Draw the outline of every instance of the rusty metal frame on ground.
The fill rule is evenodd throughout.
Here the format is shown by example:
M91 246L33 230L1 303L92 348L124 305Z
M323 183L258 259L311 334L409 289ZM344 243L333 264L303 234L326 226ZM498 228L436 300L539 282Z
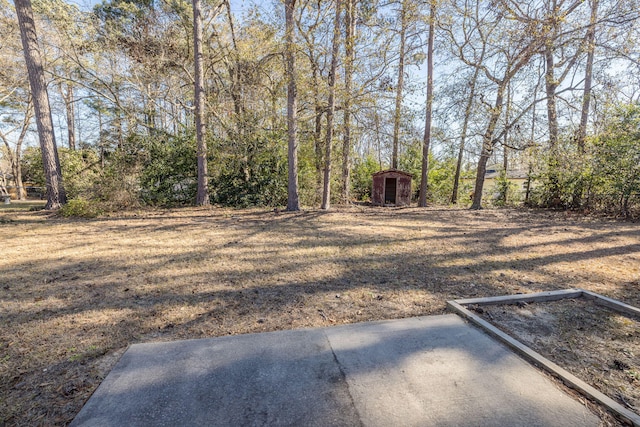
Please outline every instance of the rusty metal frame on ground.
M447 306L460 315L481 328L511 348L528 361L542 368L560 379L568 386L580 392L595 401L603 405L622 419L636 427L640 427L640 416L626 408L559 366L505 333L466 308L471 305L475 306L542 302L552 301L575 298L585 298L622 313L640 316L640 309L586 290L578 289L565 290L482 298L466 299L447 301Z

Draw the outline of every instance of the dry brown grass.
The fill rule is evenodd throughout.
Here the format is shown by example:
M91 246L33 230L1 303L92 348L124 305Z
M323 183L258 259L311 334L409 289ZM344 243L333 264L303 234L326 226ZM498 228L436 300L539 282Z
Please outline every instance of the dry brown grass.
M93 220L70 220L51 217L41 212L0 211L0 425L62 425L70 421L129 344L140 342L207 337L442 313L447 299L463 298L581 287L639 306L640 300L640 227L636 224L576 217L562 213L534 212L514 210L394 209L356 207L324 212L277 213L260 210L191 209L141 212Z

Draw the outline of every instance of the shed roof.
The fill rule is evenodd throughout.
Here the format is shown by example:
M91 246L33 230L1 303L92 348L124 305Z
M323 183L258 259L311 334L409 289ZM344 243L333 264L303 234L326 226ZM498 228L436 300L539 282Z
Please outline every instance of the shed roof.
M390 169L384 170L374 173L373 176L376 176L392 172L392 173L396 173L404 175L408 177L413 178L413 174L403 171L396 169L392 168Z

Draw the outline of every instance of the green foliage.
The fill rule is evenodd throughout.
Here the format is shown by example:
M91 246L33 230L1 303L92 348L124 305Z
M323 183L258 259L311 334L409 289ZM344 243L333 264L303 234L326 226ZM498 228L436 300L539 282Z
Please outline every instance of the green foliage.
M23 182L39 186L44 187L46 183L45 178L41 152L39 148L33 147L27 147L24 151L21 157L22 176Z
M572 141L566 140L561 143L553 156L543 160L541 172L537 177L540 183L532 192L530 204L539 206L569 208L580 208L628 217L636 215L640 207L640 105L634 104L619 106L614 109L603 132L587 140L584 153L581 153Z
M408 146L404 152L399 155L398 164L399 169L412 174L414 181L414 189L419 186L415 184L416 179L419 182L421 176L422 164L422 142L416 139L412 144Z
M65 217L94 218L100 215L104 212L98 203L94 201L90 201L83 198L75 198L73 199L69 199L65 205L64 204L60 210L60 214Z
M634 104L619 107L615 111L612 120L604 133L593 139L592 144L594 170L596 174L593 181L594 186L593 195L608 210L614 209L621 215L627 217L632 215L632 209L637 209L640 202L640 105Z
M449 204L453 188L453 179L455 172L456 158L448 156L441 160L436 158L431 151L429 157L428 186L427 200L431 203L444 204ZM399 158L399 166L401 170L411 173L413 177L414 200L418 198L420 189L420 184L422 172L422 141L416 140Z
M141 143L145 148L144 159L140 176L141 196L144 202L151 205L169 206L192 203L195 199L197 186L197 164L195 140L192 135L171 136L163 134L145 138Z
M368 154L363 158L359 158L355 160L351 176L352 196L358 200L366 201L371 199L372 183L372 175L380 170L380 166L378 161L372 154Z
M501 206L514 205L520 201L520 197L517 185L508 179L505 169L501 170L499 175L496 179L495 188L496 196L493 201L493 206Z
M90 193L98 177L100 161L98 155L91 149L73 150L66 148L59 148L58 150L65 189L69 198L81 197L88 197L88 193Z
M439 204L449 204L453 188L453 180L455 172L456 159L451 157L440 160L434 158L430 155L430 165L428 179L429 186L428 201Z
M91 149L73 150L66 148L59 148L58 152L65 189L69 198L73 198L81 196L88 197L92 191L99 174L99 159L97 154ZM24 182L32 183L37 186L45 186L46 184L40 148L30 147L25 150L21 159L22 163L22 173Z
M321 202L321 189L322 185L318 178L316 167L316 156L314 144L311 139L305 141L304 138L300 138L298 161L298 168L299 194L300 204L304 206L318 206Z
M240 142L224 140L216 142L218 158L211 159L216 166L218 174L213 177L211 184L213 200L217 203L227 206L241 207L258 206L281 206L286 204L287 198L287 160L284 141L286 141L285 136L279 133L263 132L256 131Z
M106 153L105 166L100 172L91 193L91 199L99 201L106 211L114 211L136 207L140 206L140 172L143 166L144 151L138 145L138 138L132 137L126 139L122 145L111 152Z

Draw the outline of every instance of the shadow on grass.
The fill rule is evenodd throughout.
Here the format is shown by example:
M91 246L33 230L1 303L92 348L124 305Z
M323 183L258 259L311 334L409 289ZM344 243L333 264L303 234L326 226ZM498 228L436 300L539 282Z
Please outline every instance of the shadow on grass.
M70 254L87 248L85 237L95 239L94 247L80 256L40 254L47 262L34 262L37 252L7 259L0 280L0 293L5 308L0 313L0 356L9 361L1 376L0 395L9 397L8 402L36 402L37 413L47 413L47 396L55 394L66 377L61 373L47 390L38 386L43 369L89 374L97 368L102 356L137 342L206 337L442 313L447 299L452 299L560 289L607 281L607 273L593 268L568 276L566 270L554 267L563 264L580 266L619 257L640 261L640 230L625 223L570 221L551 215L509 210L472 212L460 209L394 210L365 208L342 212L307 211L276 214L270 211L193 210L186 215L178 211L144 213L136 217L49 221L37 229L44 239L56 239L58 251ZM616 283L628 303L638 304L638 284ZM70 418L83 402L83 394L74 392L60 399L72 404ZM56 224L77 225L80 234L58 234ZM33 349L40 346L48 353L38 360ZM177 249L167 249L174 238L183 242ZM90 392L100 378L95 378L84 386ZM1 421L21 416L2 414ZM621 235L627 239L625 245L617 242ZM34 385L14 388L25 381Z

